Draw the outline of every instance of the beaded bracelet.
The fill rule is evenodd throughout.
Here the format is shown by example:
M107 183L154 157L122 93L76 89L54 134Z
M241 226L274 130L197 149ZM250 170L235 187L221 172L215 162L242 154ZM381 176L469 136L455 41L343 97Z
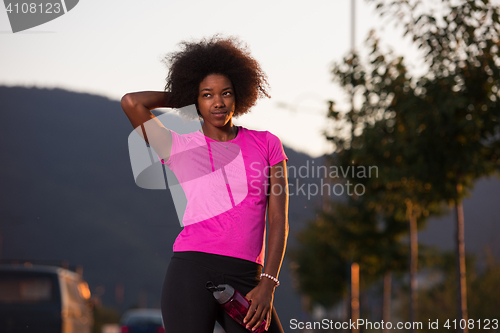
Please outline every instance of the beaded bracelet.
M271 275L266 273L261 273L260 277L264 277L263 276L268 278L272 280L276 283L276 286L279 286L280 284L279 280Z

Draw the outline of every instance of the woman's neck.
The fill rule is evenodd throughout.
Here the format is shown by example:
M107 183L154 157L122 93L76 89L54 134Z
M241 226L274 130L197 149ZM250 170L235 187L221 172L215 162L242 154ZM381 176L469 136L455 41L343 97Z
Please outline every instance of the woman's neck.
M235 138L237 134L237 126L233 125L231 120L226 125L222 127L218 127L212 126L204 122L201 129L202 133L206 136L214 140L223 142L231 140Z

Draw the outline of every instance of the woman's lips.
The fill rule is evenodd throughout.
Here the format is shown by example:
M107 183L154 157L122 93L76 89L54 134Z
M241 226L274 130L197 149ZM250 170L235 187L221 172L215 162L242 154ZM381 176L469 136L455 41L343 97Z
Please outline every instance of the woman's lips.
M227 112L228 111L223 111L219 112L212 112L212 115L217 118L222 118L226 116Z

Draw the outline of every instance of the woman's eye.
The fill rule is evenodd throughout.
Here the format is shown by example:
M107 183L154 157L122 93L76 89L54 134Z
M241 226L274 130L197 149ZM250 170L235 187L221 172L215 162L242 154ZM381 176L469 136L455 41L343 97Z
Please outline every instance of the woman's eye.
M229 96L232 94L230 91L226 91L224 94L224 95Z
M203 97L207 97L211 94L208 93L206 93L201 96Z

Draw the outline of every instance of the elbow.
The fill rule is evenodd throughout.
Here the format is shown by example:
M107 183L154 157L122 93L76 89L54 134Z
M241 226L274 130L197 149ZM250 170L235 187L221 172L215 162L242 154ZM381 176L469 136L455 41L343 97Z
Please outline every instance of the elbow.
M127 110L133 109L136 105L137 104L133 97L131 93L126 93L121 99L121 106L124 111L127 112Z

